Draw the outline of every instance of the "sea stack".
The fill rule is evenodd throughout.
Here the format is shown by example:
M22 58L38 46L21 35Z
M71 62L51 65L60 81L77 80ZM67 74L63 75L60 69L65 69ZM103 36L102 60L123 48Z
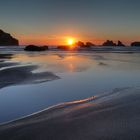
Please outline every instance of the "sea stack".
M108 40L101 45L103 46L117 46L116 43L115 44L112 40Z
M19 41L15 38L13 37L8 33L7 33L0 29L0 46L18 46L19 45Z
M117 46L120 46L125 47L125 45L120 41L119 40Z
M45 51L49 49L49 47L47 46L39 46L33 45L30 45L26 46L24 50L27 51Z
M135 46L140 47L140 42L136 41L138 42L133 42L132 41L131 46Z

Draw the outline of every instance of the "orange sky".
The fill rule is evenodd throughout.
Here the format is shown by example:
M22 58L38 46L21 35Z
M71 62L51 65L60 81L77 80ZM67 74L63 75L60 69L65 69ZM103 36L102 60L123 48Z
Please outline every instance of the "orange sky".
M41 45L66 45L67 43L68 38L72 38L76 40L74 41L80 41L87 42L89 41L97 45L101 45L102 43L108 39L113 40L115 42L117 42L117 40L116 38L112 39L114 38L98 38L92 37L94 38L90 37L91 38L84 37L86 38L79 36L53 36L37 35L16 35L16 38L18 38L20 42L20 45L26 45L30 44ZM123 38L125 39L117 39L119 40L120 40L126 44L127 45L128 45L132 42L136 40L136 37L133 41L133 39L127 39Z

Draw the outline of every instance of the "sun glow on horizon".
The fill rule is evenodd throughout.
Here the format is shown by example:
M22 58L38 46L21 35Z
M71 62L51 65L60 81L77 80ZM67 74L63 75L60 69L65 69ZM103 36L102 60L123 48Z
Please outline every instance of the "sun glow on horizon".
M73 45L75 43L75 39L71 38L68 38L67 41L68 46L69 45Z

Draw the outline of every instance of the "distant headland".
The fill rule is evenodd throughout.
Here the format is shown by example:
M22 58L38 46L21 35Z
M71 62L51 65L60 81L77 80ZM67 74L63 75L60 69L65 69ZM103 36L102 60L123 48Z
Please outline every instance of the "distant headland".
M15 38L13 37L8 33L7 33L0 29L0 46L18 46L19 45L19 41Z

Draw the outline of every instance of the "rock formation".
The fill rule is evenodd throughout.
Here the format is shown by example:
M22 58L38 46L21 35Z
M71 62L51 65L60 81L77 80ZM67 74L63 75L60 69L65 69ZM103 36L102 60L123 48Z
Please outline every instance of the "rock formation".
M102 46L117 46L116 43L115 43L111 40L106 40L108 41L104 42Z
M70 46L66 45L61 45L57 47L57 49L64 50L69 50L70 48Z
M96 45L90 42L86 42L86 43L85 47L88 48L92 48L90 47L94 46Z
M126 46L120 41L119 40L117 46Z
M78 43L77 41L75 45L81 47L85 47L85 46L84 42L80 41L78 41Z
M19 45L19 41L11 36L9 33L6 33L0 29L0 46L15 46Z
M140 48L140 42L133 42L132 41L131 46L139 46Z
M94 46L96 45L90 42L87 42L85 43L81 41L80 41L76 43L76 46L78 46L82 48L92 48L90 47Z
M48 50L48 46L37 46L33 45L29 45L27 46L26 46L24 50L27 51L43 51Z

